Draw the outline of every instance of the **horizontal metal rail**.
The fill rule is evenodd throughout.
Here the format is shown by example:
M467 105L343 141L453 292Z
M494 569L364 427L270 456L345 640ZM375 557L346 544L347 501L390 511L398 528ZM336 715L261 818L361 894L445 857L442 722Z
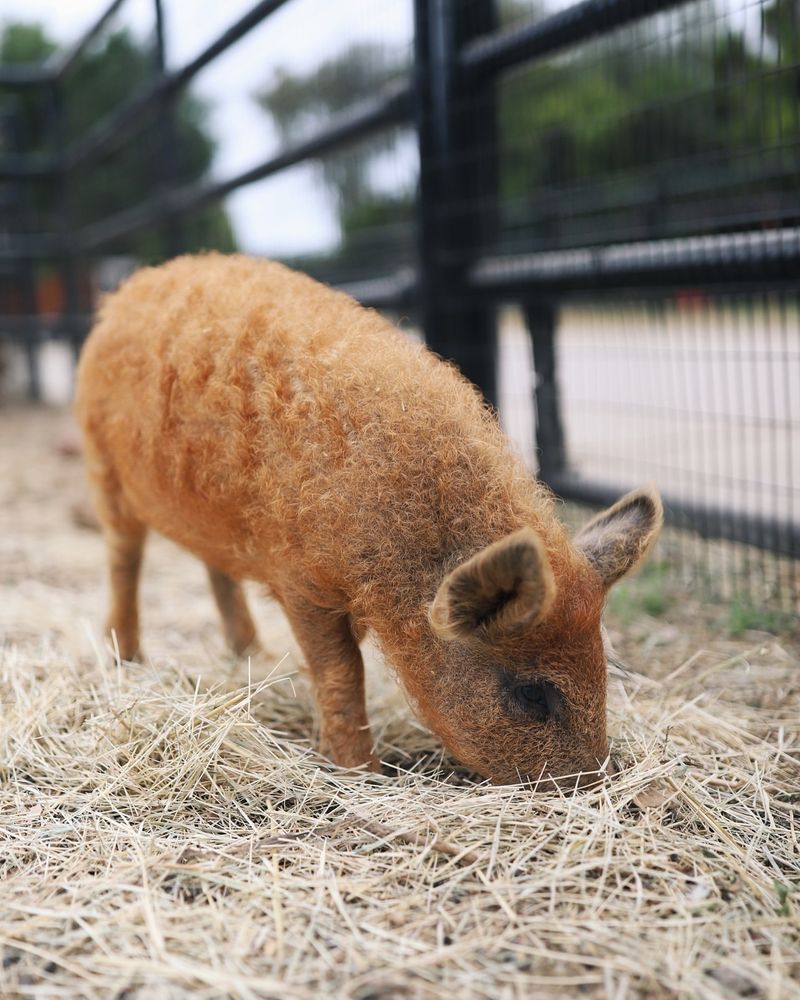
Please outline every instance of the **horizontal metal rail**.
M184 87L205 67L261 22L285 4L288 0L261 0L189 63L176 71L166 73L120 108L106 116L66 150L63 159L64 170L70 171L111 144L116 139L124 139L133 124L150 110L156 110L163 101Z
M246 13L188 64L169 76L169 88L177 89L189 83L199 72L251 30L285 4L288 0L260 0L251 10Z
M618 27L670 9L688 2L688 0L584 0L546 18L481 38L467 45L460 54L459 63L461 71L469 82L491 78L522 63L583 42L599 34L609 32Z
M67 72L96 37L100 34L126 0L112 0L108 6L75 44L63 53L56 55L46 62L45 68L52 79L60 79Z
M490 292L496 295L528 293L587 293L628 288L694 287L736 283L745 286L763 282L778 283L796 281L800 270L800 226L780 229L662 240L535 253L524 253L485 258L474 264L469 273L470 286L477 291Z
M56 233L38 233L34 235L28 234L14 234L12 238L4 235L0 242L0 261L6 262L43 260L54 256L60 252L61 241Z
M342 145L352 142L377 129L410 120L412 107L410 85L403 83L388 88L374 98L360 104L333 118L327 128L306 140L302 140L251 168L229 178L192 185L156 197L130 211L126 211L87 227L78 234L76 241L82 251L92 251L107 245L119 238L161 222L166 218L180 216L224 197L232 191L256 182L303 161L326 154Z
M412 268L404 268L393 274L351 282L339 283L334 281L331 286L350 295L366 307L385 310L411 309L415 305L417 288L416 275ZM68 317L61 314L51 314L30 316L0 315L0 340L9 336L20 342L36 341L46 338L70 337L76 328L89 330L93 318L90 314Z
M0 88L14 89L32 87L37 87L49 82L52 78L50 72L45 68L45 64L35 64L22 63L0 67Z
M766 211L770 226L776 225L778 213L783 210L792 216L787 221L794 222L798 215L796 183L800 173L800 150L780 149L769 154L753 147L737 151L736 155L715 153L681 157L680 161L662 161L643 171L564 186L541 186L535 194L504 199L504 216L518 224L520 219L531 229L545 221L561 218L561 210L566 208L565 219L570 222L608 213L627 212L660 203L665 209L682 207L680 200L701 195L712 198L716 195L726 196L726 189L741 185L771 184L770 199ZM776 204L777 187L783 185L783 199ZM473 206L467 205L458 209L463 212L476 211ZM677 235L664 230L658 236L665 238ZM685 224L685 220L676 220L676 224ZM632 233L629 239L637 239Z
M170 77L164 76L156 84L134 96L130 101L93 125L79 138L69 145L60 158L60 168L67 172L71 171L93 158L102 151L112 149L112 142L116 140L122 142L129 137L133 126L149 111L156 112L160 101L168 89L167 83Z
M32 155L15 155L0 159L0 181L27 180L35 180L52 176L59 168L55 158L37 154Z
M338 289L350 295L363 305L378 309L390 309L405 308L415 305L418 285L414 268L404 268L393 274L374 278L334 284Z
M693 531L705 538L722 539L745 544L793 558L800 556L800 524L773 518L713 506L663 495L666 523L674 527ZM564 499L596 506L607 506L615 502L628 487L584 480L569 474L549 478L547 484L556 494Z
M94 316L85 313L68 315L57 313L31 316L0 315L0 341L5 337L13 337L15 341L22 343L73 337L77 331L82 332L89 330Z

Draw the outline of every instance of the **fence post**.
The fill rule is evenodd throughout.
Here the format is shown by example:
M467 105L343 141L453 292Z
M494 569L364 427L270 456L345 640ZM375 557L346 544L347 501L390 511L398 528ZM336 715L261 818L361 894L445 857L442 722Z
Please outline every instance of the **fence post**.
M80 304L78 264L72 244L74 233L70 195L70 182L68 168L64 166L67 138L61 79L53 78L49 83L49 102L50 132L55 138L56 159L58 164L55 179L57 226L59 240L58 257L64 296L62 321L76 359L86 332L80 320Z
M22 257L13 267L19 291L19 304L24 319L28 319L30 323L28 330L23 330L23 339L28 381L28 398L37 403L41 398L41 383L39 363L41 332L37 321L38 317L36 290L35 265L31 259ZM18 230L26 234L33 232L31 224L29 181L21 177L15 179L11 187L11 202L0 205L4 213L11 223L8 230L13 232L13 222L17 223ZM23 155L26 146L22 120L18 102L9 102L9 108L0 111L5 121L5 128L10 147L19 157Z
M157 170L157 182L163 193L173 186L177 178L178 172L177 153L178 149L175 107L175 96L170 92L165 92L161 98L158 109L159 133ZM155 19L155 67L159 82L164 80L167 72L165 22L162 0L153 0ZM184 249L184 235L183 226L176 216L170 216L164 226L164 240L167 256L171 257L182 253Z
M536 381L534 392L534 399L536 415L536 441L539 464L538 479L552 485L566 472L566 453L561 416L559 388L557 378L556 343L557 311L553 304L536 300L525 302L523 307L531 340Z
M495 0L415 0L415 66L416 118L420 155L420 185L418 201L418 249L421 322L429 348L457 362L463 373L482 390L489 403L497 404L497 357L496 315L494 306L470 297L466 270L471 259L492 240L496 207L497 183L496 151L497 143L493 86L487 83L478 94L467 89L459 72L458 58L461 48L473 38L489 33L497 26Z

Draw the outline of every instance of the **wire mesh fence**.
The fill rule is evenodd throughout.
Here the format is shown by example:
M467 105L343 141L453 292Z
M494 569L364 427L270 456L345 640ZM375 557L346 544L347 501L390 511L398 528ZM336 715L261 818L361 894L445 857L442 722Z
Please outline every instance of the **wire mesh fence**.
M135 266L185 250L238 248L280 257L386 311L460 365L498 407L505 426L532 467L564 497L599 504L645 479L661 486L673 527L664 544L665 559L681 578L720 597L796 612L798 604L800 421L800 8L796 0L587 0L577 5L538 0L388 0L379 7L366 1L274 0L234 4L194 49L182 49L192 13L179 0L142 6L116 0L73 48L34 65L3 56L0 77L0 335L25 349L32 393L42 390L38 345L57 338L77 348L98 297ZM215 150L214 131L228 138Z

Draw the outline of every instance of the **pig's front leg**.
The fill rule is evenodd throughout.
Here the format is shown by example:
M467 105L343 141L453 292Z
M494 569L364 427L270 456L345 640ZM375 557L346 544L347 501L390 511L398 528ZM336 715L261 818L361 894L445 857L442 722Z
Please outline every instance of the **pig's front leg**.
M293 631L307 661L321 715L320 751L335 763L344 767L368 766L373 771L381 770L378 759L373 751L372 738L366 712L363 662L348 614L319 607L294 595L283 595L283 605Z

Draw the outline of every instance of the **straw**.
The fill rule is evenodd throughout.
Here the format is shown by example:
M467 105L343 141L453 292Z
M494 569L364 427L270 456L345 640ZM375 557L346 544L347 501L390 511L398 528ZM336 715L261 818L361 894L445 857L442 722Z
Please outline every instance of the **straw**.
M280 612L254 594L265 651L250 662L235 662L224 651L200 566L157 539L146 562L143 595L145 664L117 664L98 631L104 607L102 541L70 524L67 503L80 489L80 471L19 463L3 506L17 527L2 543L0 697L0 996L13 997L369 998L708 997L800 998L800 670L792 646L761 636L723 642L714 634L693 635L695 660L684 636L654 641L647 659L613 632L627 671L609 682L609 729L622 772L593 791L572 796L490 785L459 768L413 718L390 673L368 647L370 716L379 753L388 762L383 776L343 772L316 753L316 713L301 659ZM684 629L680 618L657 627Z

